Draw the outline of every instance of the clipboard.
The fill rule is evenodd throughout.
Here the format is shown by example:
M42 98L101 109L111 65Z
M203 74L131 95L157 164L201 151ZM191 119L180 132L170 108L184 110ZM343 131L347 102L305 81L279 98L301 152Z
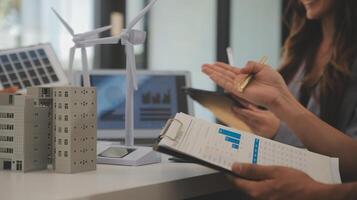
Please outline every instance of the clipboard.
M175 119L169 119L161 132L156 144L153 147L154 150L159 152L173 156L178 158L183 159L191 163L196 163L221 172L225 174L230 175L236 177L242 177L232 171L222 167L214 164L195 157L184 153L179 152L175 150L164 146L160 146L159 143L164 137L168 138L173 141L174 141L182 136L182 133L184 133L182 129L182 124L179 120ZM167 135L167 132L169 128L173 123L178 123L178 127L176 132L175 130L175 134Z
M175 117L167 122L161 132L156 145L154 145L154 150L214 169L233 176L240 177L242 176L231 171L231 165L235 162L248 163L266 165L274 165L294 168L303 171L315 180L323 183L332 184L341 183L338 158L330 157L281 143L246 132L229 127L210 122L182 113L177 113ZM320 170L323 165L325 170Z
M232 110L232 106L245 107L245 106L232 96L228 94L222 93L203 90L191 88L184 88L183 91L193 99L212 112L218 120L230 127L248 132L252 132L250 128L245 123L235 116Z

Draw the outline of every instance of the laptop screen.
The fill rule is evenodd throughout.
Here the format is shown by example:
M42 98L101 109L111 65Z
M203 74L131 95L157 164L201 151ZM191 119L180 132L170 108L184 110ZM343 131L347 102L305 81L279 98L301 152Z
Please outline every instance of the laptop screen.
M181 88L187 87L186 78L184 74L180 75L167 75L141 74L137 76L138 85L138 89L134 94L134 129L156 129L160 129L164 126L168 119L172 117L178 112L189 113L187 98ZM99 130L112 129L125 129L125 101L126 79L125 74L91 74L91 85L97 88L97 125Z

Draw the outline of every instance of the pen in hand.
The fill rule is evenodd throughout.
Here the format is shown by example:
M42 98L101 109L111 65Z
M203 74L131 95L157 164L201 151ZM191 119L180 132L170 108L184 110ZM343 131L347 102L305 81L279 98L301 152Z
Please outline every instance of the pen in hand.
M244 92L245 89L254 77L254 74L251 74L247 76L243 81L238 84L238 88L237 86L239 92ZM260 59L259 63L261 64L265 64L267 62L268 58L269 57L264 56Z

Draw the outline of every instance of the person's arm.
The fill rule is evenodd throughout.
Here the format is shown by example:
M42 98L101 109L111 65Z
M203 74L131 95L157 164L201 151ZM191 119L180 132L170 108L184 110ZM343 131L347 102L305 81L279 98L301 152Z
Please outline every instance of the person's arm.
M291 130L286 124L286 123L277 118L273 113L268 110L259 108L242 99L237 97L233 95L233 97L237 99L243 106L233 106L232 111L235 115L235 116L241 120L249 127L253 134L254 134L280 142L294 146L303 148L304 146L299 139Z
M354 111L350 121L347 124L345 128L345 129L344 133L349 136L355 139L357 139L357 104L353 109Z
M301 105L293 96L289 91L282 77L274 70L267 66L253 62L249 62L245 67L238 72L225 64L219 63L211 65L204 65L202 69L211 79L226 90L241 98L245 99L256 105L264 106L274 113L277 117L286 123L308 149L315 152L326 155L340 158L340 169L342 177L346 180L357 180L357 160L356 156L357 148L357 142L342 133L321 120ZM243 81L247 74L254 74L254 78L242 94L238 89L239 83Z
M323 199L336 200L350 200L357 199L357 182L345 184L333 185L324 184L316 182L303 172L291 168L271 166L265 166L249 164L243 164L235 163L232 167L232 171L245 179L239 178L233 178L233 182L236 187L246 193L254 199L270 199L283 200L287 199L292 200L298 200L302 199L307 200Z
M282 121L273 139L273 140L286 144L301 148L305 148L305 147L297 136L292 131L287 125L286 123Z
M349 183L337 185L330 185L328 188L327 193L327 197L331 199L331 200L338 199L348 200L357 199L357 183L355 182L351 182L353 183Z
M284 95L275 100L270 106L270 108L281 120L286 122L291 129L300 139L305 146L311 151L330 156L340 158L340 168L343 179L348 180L357 180L357 161L356 157L357 147L357 142L321 120L305 108L291 95Z

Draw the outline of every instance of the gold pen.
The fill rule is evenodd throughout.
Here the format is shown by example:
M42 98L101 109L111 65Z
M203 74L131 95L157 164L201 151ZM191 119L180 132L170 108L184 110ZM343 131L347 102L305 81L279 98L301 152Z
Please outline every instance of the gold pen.
M237 88L239 92L244 92L245 89L248 85L254 76L254 74L251 74L247 76L242 82L238 84L238 88ZM268 59L268 57L264 56L260 59L259 63L261 64L265 64Z

